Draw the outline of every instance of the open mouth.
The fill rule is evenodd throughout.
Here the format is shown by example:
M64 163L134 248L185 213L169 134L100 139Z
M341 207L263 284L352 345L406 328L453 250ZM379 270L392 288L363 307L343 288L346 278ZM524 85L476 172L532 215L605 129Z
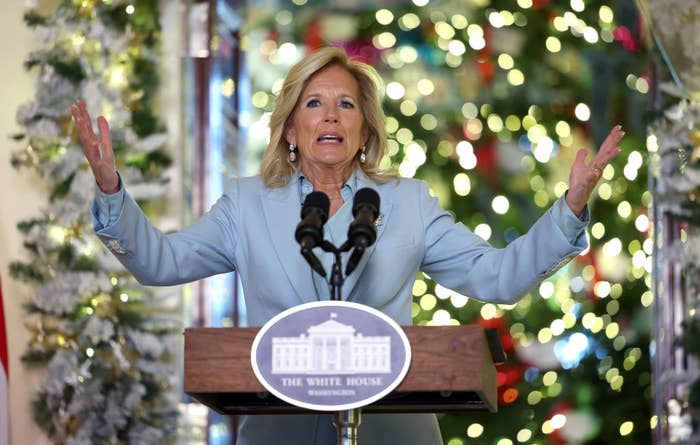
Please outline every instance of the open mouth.
M319 142L337 142L339 143L343 141L343 138L339 136L335 135L324 135L317 138L318 143Z

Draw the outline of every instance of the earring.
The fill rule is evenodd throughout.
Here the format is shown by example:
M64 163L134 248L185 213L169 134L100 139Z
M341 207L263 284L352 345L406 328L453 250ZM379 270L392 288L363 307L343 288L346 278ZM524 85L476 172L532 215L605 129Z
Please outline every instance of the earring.
M297 147L293 144L289 144L289 157L288 155L289 162L293 163L295 162L297 157L296 154L296 149Z
M365 163L366 161L366 155L365 150L366 152L366 147L364 144L361 148L360 161L361 163Z

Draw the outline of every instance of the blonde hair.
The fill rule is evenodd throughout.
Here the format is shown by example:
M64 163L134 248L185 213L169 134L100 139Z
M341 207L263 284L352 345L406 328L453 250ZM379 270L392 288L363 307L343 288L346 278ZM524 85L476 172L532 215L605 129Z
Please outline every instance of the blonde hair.
M395 176L394 172L380 169L379 164L386 152L387 137L385 127L385 116L381 105L382 81L374 68L362 62L351 60L342 48L326 47L309 54L290 69L275 103L270 119L270 140L262 159L260 173L266 187L278 188L287 184L298 167L299 161L289 162L289 143L285 140L284 133L302 92L312 77L324 68L332 64L338 65L345 69L357 80L360 94L359 104L363 114L368 137L365 147L365 163L359 162L359 153L354 161L370 178L379 183L386 182Z

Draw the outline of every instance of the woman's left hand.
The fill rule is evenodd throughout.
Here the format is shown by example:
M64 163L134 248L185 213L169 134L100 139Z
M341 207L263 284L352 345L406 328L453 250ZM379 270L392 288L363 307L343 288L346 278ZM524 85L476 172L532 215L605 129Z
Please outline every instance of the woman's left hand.
M610 132L602 144L600 148L590 164L585 161L587 154L587 150L583 149L579 150L570 171L569 180L569 190L565 198L567 203L571 209L577 216L581 214L585 207L606 166L620 153L621 149L618 145L625 133L621 129L621 125L616 125Z

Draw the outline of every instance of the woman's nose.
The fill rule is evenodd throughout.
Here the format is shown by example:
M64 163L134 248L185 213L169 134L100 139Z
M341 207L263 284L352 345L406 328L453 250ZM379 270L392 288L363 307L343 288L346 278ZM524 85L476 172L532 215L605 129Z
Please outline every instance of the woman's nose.
M325 116L326 114L324 121L328 123L338 123L337 112L335 108L336 107L328 107L325 111Z

